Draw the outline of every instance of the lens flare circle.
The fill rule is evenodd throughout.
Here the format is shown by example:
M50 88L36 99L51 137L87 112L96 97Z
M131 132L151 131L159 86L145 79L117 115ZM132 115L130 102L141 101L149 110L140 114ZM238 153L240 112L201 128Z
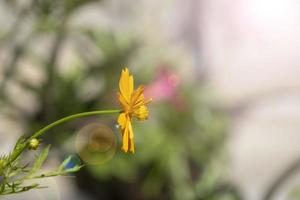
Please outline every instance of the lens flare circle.
M115 135L111 128L105 125L98 123L92 123L85 126L78 131L75 142L76 150L81 159L88 164L94 165L98 165L103 164L107 162L112 159L115 154L117 147L117 140Z

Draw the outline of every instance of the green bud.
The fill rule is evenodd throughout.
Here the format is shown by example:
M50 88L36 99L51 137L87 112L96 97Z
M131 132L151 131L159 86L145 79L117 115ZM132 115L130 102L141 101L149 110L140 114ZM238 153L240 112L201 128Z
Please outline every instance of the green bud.
M40 141L38 139L34 138L30 140L29 143L29 149L34 150L35 150L39 147Z

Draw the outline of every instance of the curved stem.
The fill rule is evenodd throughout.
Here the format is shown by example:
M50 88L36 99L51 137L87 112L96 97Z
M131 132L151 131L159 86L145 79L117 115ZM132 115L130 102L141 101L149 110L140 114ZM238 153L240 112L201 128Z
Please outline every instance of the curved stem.
M10 160L10 162L12 162L17 159L27 146L29 141L34 138L37 138L42 135L50 129L55 127L61 124L74 119L88 116L97 115L108 114L112 114L121 112L121 110L102 110L100 111L94 111L79 113L62 118L48 125L36 132L29 138L27 140L22 147L21 147L16 151L15 151Z
M97 111L85 112L72 115L65 117L54 122L46 126L33 134L29 139L36 138L40 136L50 129L68 121L78 118L95 115L107 114L111 114L118 113L122 110L100 110L102 111Z

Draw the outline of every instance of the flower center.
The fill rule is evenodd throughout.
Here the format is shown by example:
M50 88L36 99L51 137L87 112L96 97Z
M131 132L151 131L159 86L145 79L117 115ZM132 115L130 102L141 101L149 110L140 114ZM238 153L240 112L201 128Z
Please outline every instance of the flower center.
M133 116L135 116L138 120L143 121L147 119L148 119L149 112L146 106L144 105L141 106L135 110L134 109Z

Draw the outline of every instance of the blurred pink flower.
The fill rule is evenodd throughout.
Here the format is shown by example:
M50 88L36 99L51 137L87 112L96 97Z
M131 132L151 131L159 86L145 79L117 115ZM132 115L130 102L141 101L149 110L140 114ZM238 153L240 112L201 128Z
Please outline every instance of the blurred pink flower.
M179 75L171 71L165 67L159 67L155 80L153 82L146 86L145 90L145 94L146 98L151 97L153 100L153 102L167 101L171 102L174 106L180 110L183 110L185 107L185 102L183 98L180 94L179 91L179 87L181 83L181 79Z

